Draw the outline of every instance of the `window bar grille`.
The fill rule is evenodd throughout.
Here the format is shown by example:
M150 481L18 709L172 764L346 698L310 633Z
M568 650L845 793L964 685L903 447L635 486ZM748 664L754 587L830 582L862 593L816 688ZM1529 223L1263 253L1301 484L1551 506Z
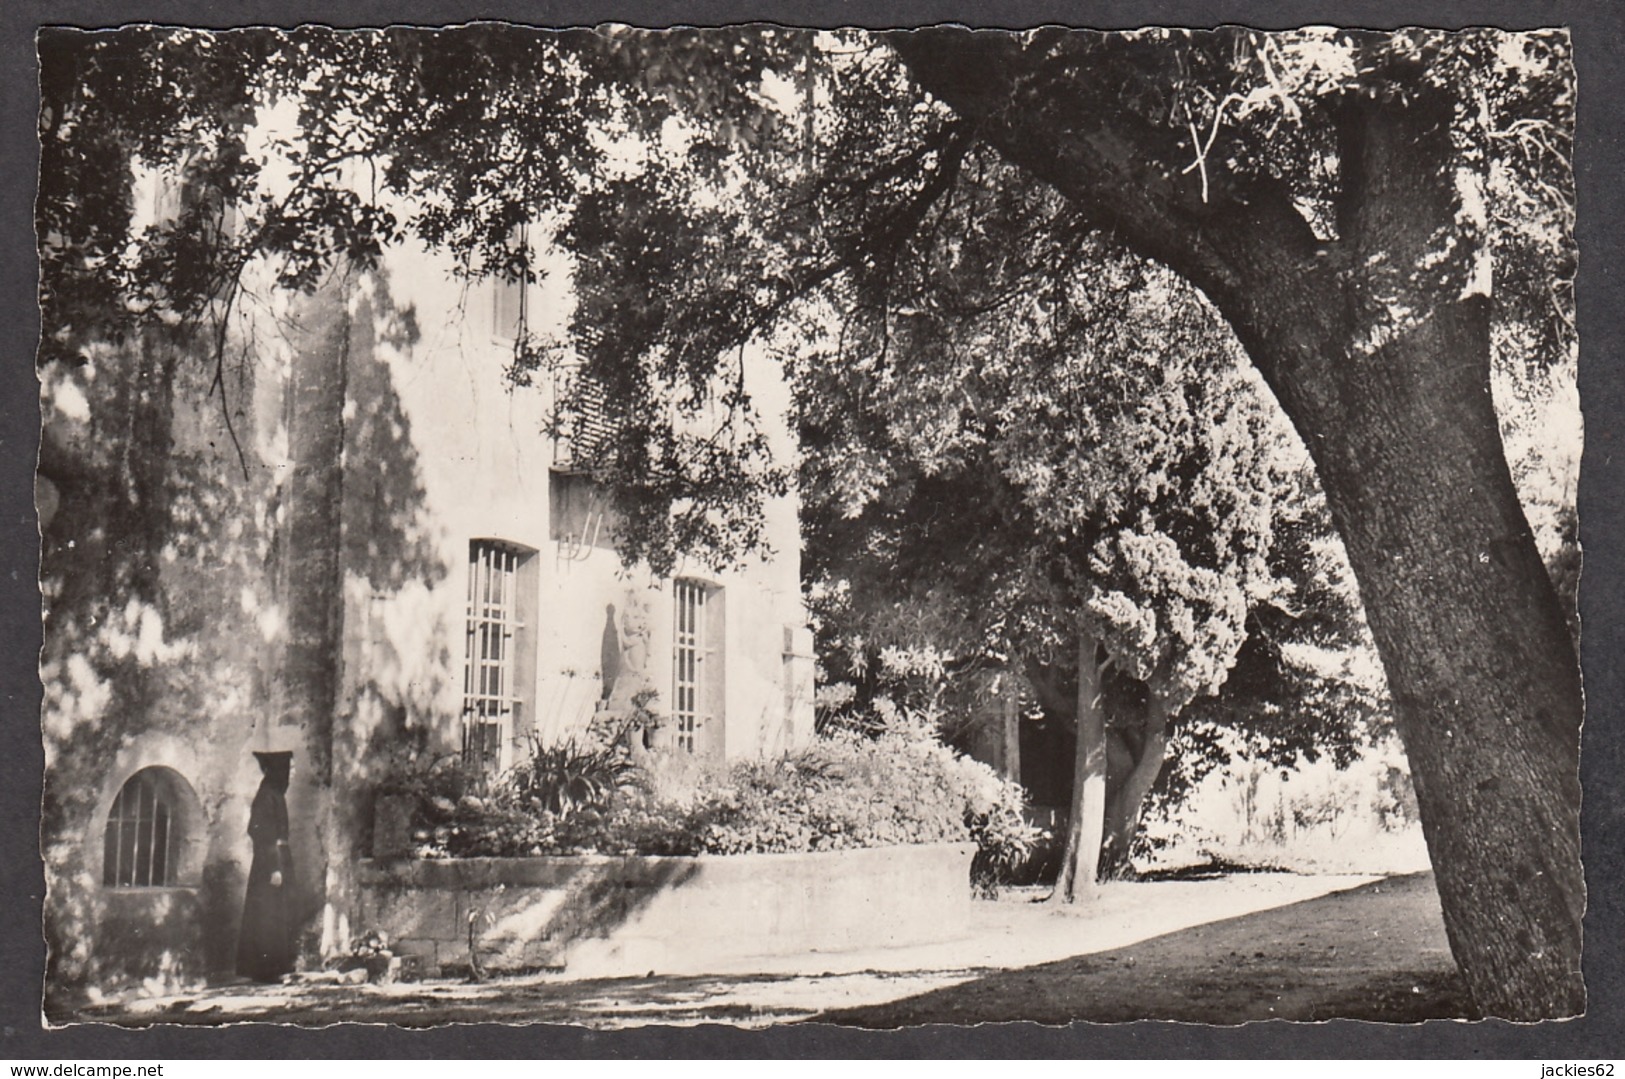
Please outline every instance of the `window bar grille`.
M149 783L145 782L145 777L140 777L143 781L138 784L137 799L137 814L135 823L136 843L133 883L150 884L152 865L151 853L153 840L154 806L153 792Z
M166 886L172 883L174 833L171 809L152 775L137 773L120 791L109 814L104 839L104 885L122 887Z
M464 735L464 756L487 770L500 764L502 745L520 703L514 695L515 634L523 628L515 608L520 553L501 544L471 543L465 652Z
M695 751L697 730L700 725L703 682L704 616L705 586L689 581L678 581L675 586L674 651L674 709L676 724L676 740L679 747L690 754Z
M154 883L173 884L171 852L171 845L173 838L169 805L160 799L157 803L155 826L159 838L154 845L155 862L154 871Z

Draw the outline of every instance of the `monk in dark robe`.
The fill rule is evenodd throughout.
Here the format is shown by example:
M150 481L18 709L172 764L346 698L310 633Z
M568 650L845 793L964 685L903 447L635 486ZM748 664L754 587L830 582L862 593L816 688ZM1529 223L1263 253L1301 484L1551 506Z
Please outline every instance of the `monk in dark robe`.
M236 967L239 974L263 983L277 980L294 969L296 953L296 929L292 908L292 862L289 845L289 823L285 797L291 777L291 752L255 752L264 777L252 804L248 828L253 850L241 925Z

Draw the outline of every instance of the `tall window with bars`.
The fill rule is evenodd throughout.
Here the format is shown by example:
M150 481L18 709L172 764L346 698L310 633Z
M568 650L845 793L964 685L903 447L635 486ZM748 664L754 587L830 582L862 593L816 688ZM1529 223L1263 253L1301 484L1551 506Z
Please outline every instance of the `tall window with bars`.
M464 758L488 771L497 771L511 764L511 746L521 723L533 668L526 649L529 638L530 596L535 591L529 570L533 552L515 545L493 540L475 540L470 542L465 648L465 680L462 713Z
M528 227L522 224L514 227L509 236L508 251L508 265L492 279L492 337L500 342L507 343L523 338L528 330L528 286L524 279L530 260Z
M673 736L676 747L691 754L704 744L712 686L706 661L709 644L707 618L708 588L700 581L680 579L674 583Z
M171 794L155 769L148 768L136 773L123 785L110 810L105 827L103 884L109 887L162 887L176 884L178 863L178 816Z

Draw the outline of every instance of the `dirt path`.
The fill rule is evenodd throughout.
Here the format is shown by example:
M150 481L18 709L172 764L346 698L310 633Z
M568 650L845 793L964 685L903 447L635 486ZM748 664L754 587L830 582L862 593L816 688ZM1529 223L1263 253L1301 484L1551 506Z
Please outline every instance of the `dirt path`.
M601 1028L659 1024L725 1023L753 1027L808 1020L870 1027L1022 1020L1055 1023L1159 1018L1224 1024L1264 1018L1319 1019L1337 1016L1406 1022L1467 1014L1465 998L1448 951L1431 875L1417 873L1276 907L1237 917L1224 917L1248 892L1269 891L1270 882L1242 878L1134 884L1094 911L1060 915L1024 904L982 910L983 923L1027 936L995 968L937 965L830 971L829 957L805 956L799 970L780 973L585 979L550 974L480 983L438 982L384 986L291 985L267 987L223 986L186 997L128 1002L85 1009L61 1019L138 1026L161 1024L215 1025L246 1021L323 1025L339 1022L384 1023L413 1027L458 1023L559 1023ZM1119 921L1139 902L1142 922L1156 911L1183 915L1182 928L1129 944ZM1068 930L1080 943L1068 959L1046 962L1011 961L1045 933L1051 946ZM1108 943L1104 951L1081 943L1092 933ZM1287 894L1300 878L1273 885ZM1204 913L1215 921L1190 925Z
M818 1020L876 1028L931 1023L977 1023L1021 1018L1049 1024L1167 1019L1209 1023L1235 1023L1274 1018L1301 1020L1344 1018L1405 1022L1470 1016L1470 1008L1449 950L1431 874L1413 874L1274 909L1175 932L1112 951L1016 970L987 973L973 980L881 1005L831 1011Z

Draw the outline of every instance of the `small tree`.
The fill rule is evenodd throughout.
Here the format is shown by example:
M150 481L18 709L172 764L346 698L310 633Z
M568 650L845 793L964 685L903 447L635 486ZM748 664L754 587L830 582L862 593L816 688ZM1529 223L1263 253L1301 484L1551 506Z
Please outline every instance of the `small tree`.
M1110 249L1096 249L1098 274L1034 303L991 299L1024 294L995 273L967 274L952 302L913 315L893 332L901 340L883 372L847 357L798 358L809 569L836 603L825 613L851 638L901 654L946 656L944 671L961 677L1001 666L1022 673L1051 713L1071 717L1079 730L1071 825L1057 897L1068 901L1093 886L1101 853L1121 869L1146 795L1160 771L1172 721L1194 697L1219 689L1243 642L1248 611L1281 589L1269 571L1272 519L1293 489L1274 461L1287 442L1204 303L1165 274Z

